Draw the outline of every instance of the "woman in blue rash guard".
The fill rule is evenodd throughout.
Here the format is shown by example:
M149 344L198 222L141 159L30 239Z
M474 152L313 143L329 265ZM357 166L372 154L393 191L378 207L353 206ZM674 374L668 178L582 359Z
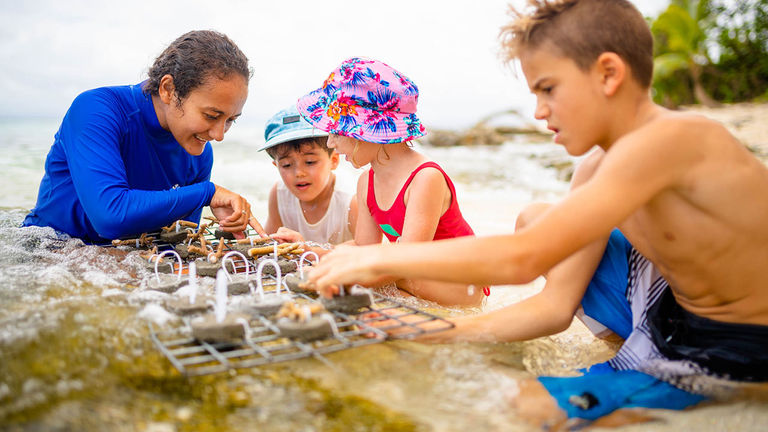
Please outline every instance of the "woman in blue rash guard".
M247 97L251 71L246 57L227 36L213 31L190 31L172 42L157 58L148 73L149 78L140 84L92 89L77 96L63 119L45 163L45 173L41 182L36 205L24 220L23 226L46 226L93 244L102 244L114 239L157 230L179 219L199 222L203 206L209 206L223 229L241 236L249 224L262 236L266 234L257 220L252 217L249 203L241 196L209 181L214 157L209 140L220 141L240 114Z

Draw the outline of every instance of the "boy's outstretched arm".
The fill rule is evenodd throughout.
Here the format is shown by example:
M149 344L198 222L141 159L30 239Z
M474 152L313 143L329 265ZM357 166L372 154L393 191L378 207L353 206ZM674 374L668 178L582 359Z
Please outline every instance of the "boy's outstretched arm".
M569 327L586 289L600 261L605 249L606 239L602 238L570 256L547 273L545 285L541 292L512 305L484 314L463 316L449 319L456 327L450 330L425 334L417 339L424 342L486 341L497 342L521 341L554 334L563 331ZM576 189L592 177L604 153L596 150L577 167L572 179L571 189ZM518 217L516 227L518 231L531 224L552 206L536 204L528 207Z
M605 250L607 239L601 238L580 250L550 270L546 276L546 282L541 292L512 305L485 314L462 316L451 320L456 326L451 330L426 334L418 339L427 342L474 341L507 342L528 340L561 332L569 327ZM593 152L578 165L571 179L571 190L578 188L592 177L602 159L604 152L598 150ZM552 206L536 204L528 207L517 217L516 230L520 230L531 224Z
M353 250L335 251L323 258L319 266L310 274L310 278L320 289L337 284L369 283L383 276L416 279L427 279L483 285L528 283L586 245L608 236L610 231L662 190L672 184L697 161L683 146L671 146L677 137L662 136L658 133L635 133L631 136L616 143L606 155L592 178L542 215L536 222L514 234L472 238L463 238L419 243L391 244L361 247Z
M563 203L550 209L540 220L518 233L486 237L469 237L428 242L372 245L355 248L340 248L325 256L318 267L310 273L310 281L315 283L319 289L332 285L357 283L369 285L383 276L412 279L429 279L450 282L461 282L479 285L524 284L545 273L557 263L588 243L608 234L615 225L627 215L618 216L601 226L579 231L574 226L571 233L564 227L569 220L568 215L580 213L574 207L581 199ZM592 218L586 217L594 209L582 210L579 218L586 224Z

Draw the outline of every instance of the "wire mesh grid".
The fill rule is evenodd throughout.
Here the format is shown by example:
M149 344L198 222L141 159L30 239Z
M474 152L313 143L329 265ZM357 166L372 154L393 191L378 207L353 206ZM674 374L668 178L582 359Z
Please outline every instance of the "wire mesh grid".
M258 316L250 320L245 337L236 341L212 343L196 339L191 335L189 318L185 318L181 327L158 330L153 324L149 324L151 340L179 372L187 376L196 376L218 373L233 369L248 368L311 357L328 362L321 355L346 349L382 342L388 339L412 338L418 335L452 328L453 324L437 316L387 297L373 294L375 301L355 314L347 314L336 311L332 312L337 331L325 338L317 341L309 342L283 337L275 323L266 317ZM304 294L293 293L292 298L307 301L316 301L311 297Z
M327 362L323 354L380 342L389 339L409 339L423 334L450 329L453 324L435 315L403 303L393 298L371 293L371 304L353 314L331 311L335 329L329 336L319 340L307 342L282 336L277 324L264 316L254 314L247 322L244 337L233 341L219 342L208 342L195 338L192 334L191 317L182 317L181 324L170 328L158 328L150 322L150 336L154 344L180 373L189 376L194 376L218 373L233 369L250 368L275 363L311 357ZM273 254L255 258L243 254L244 259L231 259L226 262L228 272L251 277L257 272L258 265L262 260L276 258ZM284 282L279 285L274 271L252 279L251 293L257 284L265 296L289 291ZM167 261L162 264L163 269L177 273L188 274L189 262L195 259L195 254L186 259ZM149 233L144 237L153 236L152 247L156 246L158 253L175 250L175 245L160 240L159 233ZM303 293L290 292L291 299L305 304L317 302L316 296ZM213 226L205 226L204 236L207 243L214 247L218 246L218 239ZM254 238L255 233L250 230L246 233L252 241L248 246L273 245ZM224 250L228 252L236 249L235 241L225 241ZM282 257L299 265L297 257Z
M258 264L261 260L277 258L272 253L264 254L259 257L252 257L247 254L248 243L242 243L243 248L237 248L238 244L230 240L224 240L223 253L239 252L248 262L238 257L231 257L227 263L227 269L229 273L243 274L247 271L251 275L256 273ZM207 256L196 254L190 254L180 260L169 255L156 266L150 260L146 267L153 272L170 273L178 273L181 264L181 274L188 274L190 262L199 259L207 260ZM157 247L157 254L168 253L176 250L177 244L172 244L158 240L158 233L148 233L147 236L156 238L152 242L152 247ZM215 237L211 227L206 227L204 235L209 245L215 250L221 240ZM299 266L298 253L280 255L280 260L293 261L297 267ZM272 246L278 243L273 241L264 241L257 238L252 246ZM274 272L273 268L267 267L266 271ZM120 245L124 247L132 247L132 245ZM149 246L144 246L144 250L149 250ZM246 237L251 240L255 237Z
M379 342L385 339L386 335L383 331L365 326L359 320L353 319L345 320L335 319L337 331L330 337L315 342L306 342L282 337L274 323L263 317L256 317L249 324L250 330L244 338L238 341L213 343L197 340L185 331L174 331L158 332L150 323L150 334L154 343L180 373L189 376L203 375L221 372L231 369L250 368L262 365L318 356L345 349Z

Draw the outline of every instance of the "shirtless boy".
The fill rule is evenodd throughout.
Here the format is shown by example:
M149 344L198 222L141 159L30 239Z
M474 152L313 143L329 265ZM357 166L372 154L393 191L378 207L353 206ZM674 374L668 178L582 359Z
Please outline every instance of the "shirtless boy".
M536 119L546 120L558 143L573 155L582 155L596 147L579 168L570 194L555 206L528 211L520 229L513 234L413 244L379 245L358 249L340 248L323 258L309 277L322 292L335 284L364 283L386 275L478 284L523 284L547 273L547 283L543 293L510 308L521 315L509 315L504 327L504 311L464 319L451 338L513 340L550 334L565 328L581 304L585 313L626 339L614 360L590 369L583 377L538 379L528 390L547 390L542 421L553 422L569 417L594 419L624 407L685 408L705 398L684 384L693 376L712 376L749 381L768 381L768 238L768 169L718 123L696 115L669 111L652 103L649 90L652 73L652 37L643 16L627 1L619 0L534 1L532 13L514 13L515 19L502 30L502 45L509 60L519 60L529 86L537 98ZM478 250L493 250L495 255L477 254Z

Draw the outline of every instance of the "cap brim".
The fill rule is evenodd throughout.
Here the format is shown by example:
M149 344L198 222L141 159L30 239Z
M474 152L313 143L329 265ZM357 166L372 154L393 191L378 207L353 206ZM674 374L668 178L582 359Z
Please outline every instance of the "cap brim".
M321 88L309 93L298 100L297 107L300 114L311 124L316 128L331 134L347 136L369 142L383 144L395 143L414 140L424 136L426 132L415 114L391 112L386 116L386 121L375 124L371 122L366 122L365 119L384 118L375 111L358 106L354 108L357 114L353 116L341 116L338 121L327 115L327 102L322 98L328 98Z
M257 151L261 151L278 145L290 141L308 138L323 137L328 136L328 133L317 128L313 128L311 129L295 130L277 135L264 143Z

